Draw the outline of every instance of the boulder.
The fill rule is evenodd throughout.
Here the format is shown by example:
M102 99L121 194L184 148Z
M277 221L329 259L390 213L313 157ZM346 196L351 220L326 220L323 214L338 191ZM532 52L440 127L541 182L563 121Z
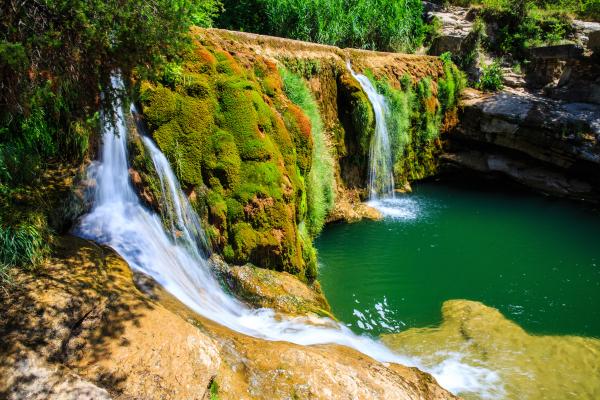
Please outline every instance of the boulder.
M529 50L531 57L538 59L560 59L564 60L577 58L583 55L584 50L581 46L574 44L564 44L562 45L544 46L532 48Z
M227 264L217 255L213 255L211 259L213 268L232 293L236 294L240 299L257 308L271 308L279 312L294 315L302 315L310 313L333 318L330 307L321 291L318 282L306 284L287 272L281 272L259 268L249 264L241 266L232 266Z
M446 52L450 52L454 54L459 53L463 42L466 36L452 36L448 35L446 36L442 36L435 38L433 42L429 51L430 55L438 56Z
M594 52L596 54L600 53L600 30L595 31L591 32L588 35L588 48Z
M471 89L463 99L459 125L449 133L451 144L449 151L455 155L445 159L478 171L501 173L525 185L544 192L560 196L596 201L600 199L600 104L557 101L522 91L508 90L491 95L482 94L478 96Z

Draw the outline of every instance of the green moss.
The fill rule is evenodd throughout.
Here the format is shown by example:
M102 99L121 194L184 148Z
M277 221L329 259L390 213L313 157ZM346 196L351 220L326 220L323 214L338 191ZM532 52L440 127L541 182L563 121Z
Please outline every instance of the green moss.
M244 204L257 195L261 197L271 197L277 200L281 200L283 196L282 187L282 173L274 162L247 161L242 163L241 174L241 182L233 195Z
M160 85L156 88L151 90L151 86L146 86L142 93L141 99L147 99L143 110L145 118L151 128L157 128L170 121L175 116L177 108L177 95L169 89Z
M341 176L349 187L365 187L366 169L368 162L370 143L375 130L375 119L373 110L368 98L356 80L348 73L343 73L338 78L337 82L339 119L344 130L341 141L345 144L340 154Z
M257 246L259 241L257 233L249 223L241 222L234 225L232 229L232 247L235 252L234 258L237 263L245 263L250 261L250 257Z
M209 82L208 76L204 74L192 73L185 73L182 79L183 85L182 85L187 95L197 98L204 98L208 97L212 95L212 88Z
M141 82L140 87L140 100L154 139L170 161L183 186L199 198L194 204L205 222L207 233L215 249L221 249L227 261L239 263L251 262L259 266L283 270L303 276L309 263L314 264L312 243L299 237L296 227L297 221L304 217L307 207L306 175L311 171L313 157L311 130L312 121L297 107L291 106L281 90L281 82L276 68L271 62L257 58L252 71L242 68L236 59L226 52L196 44L197 48L186 56L181 73L171 89L157 83ZM315 277L313 266L308 276Z
M225 131L219 130L210 136L209 143L210 147L206 153L204 162L205 170L205 175L209 181L212 177L217 178L224 189L231 189L238 185L240 180L241 159L239 155L235 140L232 134Z
M385 96L389 109L386 117L394 161L394 173L397 184L402 185L411 180L421 179L435 173L437 166L437 157L440 151L439 135L445 118L456 111L458 97L465 84L465 80L461 71L450 61L449 57L441 57L444 64L444 77L437 82L437 98L435 93L433 80L427 77L417 82L413 83L408 75L401 78L399 87L395 87L386 79L376 79L373 75L368 76L375 84L379 92Z
M227 212L227 217L231 224L242 219L244 217L244 213L243 206L236 199L232 198L226 198Z

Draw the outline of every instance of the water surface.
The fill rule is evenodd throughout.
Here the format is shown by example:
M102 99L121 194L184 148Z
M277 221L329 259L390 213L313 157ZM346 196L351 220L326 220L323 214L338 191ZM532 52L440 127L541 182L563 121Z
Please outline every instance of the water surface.
M441 321L441 307L444 300L457 299L477 300L495 308L533 334L571 334L600 337L600 215L581 205L530 194L470 190L437 183L417 185L413 194L402 196L386 207L391 216L380 222L371 221L328 226L316 242L319 253L321 282L335 314L355 331L375 334L398 332L413 327L437 326Z

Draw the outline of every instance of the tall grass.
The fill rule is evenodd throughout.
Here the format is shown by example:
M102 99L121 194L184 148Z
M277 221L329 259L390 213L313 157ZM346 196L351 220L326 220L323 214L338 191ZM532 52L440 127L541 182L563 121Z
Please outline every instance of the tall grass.
M14 267L19 267L28 270L33 270L40 264L49 251L48 238L48 230L45 217L41 214L31 213L22 221L15 223L9 222L6 217L0 217L0 284L5 283L10 281L10 269Z
M424 27L422 19L422 3L418 0L244 0L223 0L225 10L218 21L219 25L226 28L273 35L345 47L353 47L377 50L400 51L412 51L422 43L424 36Z
M332 156L328 145L323 123L317 103L304 79L284 68L280 68L279 71L282 78L284 91L290 100L302 109L311 122L311 131L313 142L312 164L307 181L307 208L306 225L311 236L315 236L321 231L328 213L333 207L335 199L334 184L334 165Z

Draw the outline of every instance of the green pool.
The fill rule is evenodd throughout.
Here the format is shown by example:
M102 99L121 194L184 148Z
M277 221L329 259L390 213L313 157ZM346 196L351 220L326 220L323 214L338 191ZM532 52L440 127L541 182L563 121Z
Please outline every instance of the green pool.
M532 334L569 334L600 337L600 215L589 207L530 194L460 188L438 183L416 185L412 194L399 196L388 210L396 216L377 222L369 221L352 224L329 225L315 242L319 251L320 281L336 316L357 331L376 335L403 331L409 328L435 326L441 322L441 306L444 301L452 299L475 300L496 308Z

